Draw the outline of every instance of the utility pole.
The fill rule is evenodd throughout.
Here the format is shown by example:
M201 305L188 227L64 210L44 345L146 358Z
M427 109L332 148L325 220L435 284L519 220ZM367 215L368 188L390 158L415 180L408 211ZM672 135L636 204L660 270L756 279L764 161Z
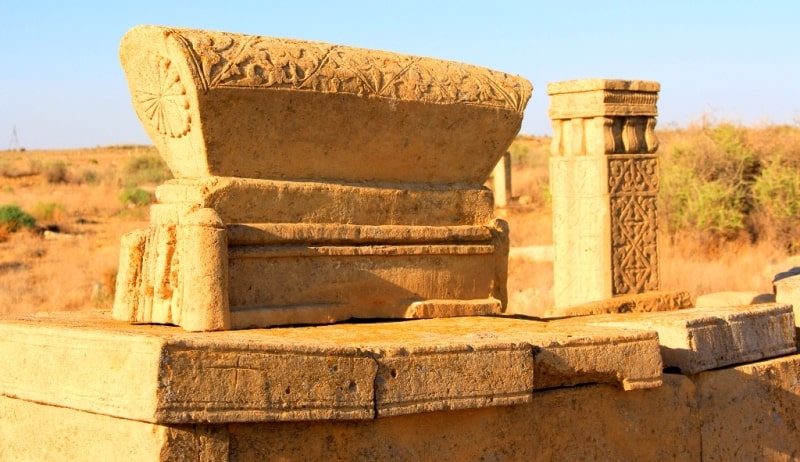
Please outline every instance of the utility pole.
M11 151L18 151L20 150L20 146L18 137L15 125L12 130L11 139L10 138L8 149Z

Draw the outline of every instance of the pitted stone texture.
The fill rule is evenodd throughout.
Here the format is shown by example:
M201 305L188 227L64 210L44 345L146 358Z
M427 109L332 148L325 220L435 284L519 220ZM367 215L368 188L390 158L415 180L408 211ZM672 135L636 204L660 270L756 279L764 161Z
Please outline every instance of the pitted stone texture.
M665 368L675 368L686 374L692 374L711 369L790 354L796 351L795 321L791 305L779 304L764 304L734 307L695 308L669 312L604 315L575 319L591 325L598 325L657 331Z
M567 307L546 313L548 317L561 316L582 316L599 314L652 312L667 311L689 308L694 306L691 295L685 291L654 291L637 294L622 295L599 301Z
M545 322L483 317L420 320L398 323L358 324L194 334L169 326L133 326L109 320L107 316L72 313L54 316L0 321L0 380L0 395L146 422L176 424L207 422L231 422L363 419L436 410L476 408L529 402L534 389L607 382L627 390L660 386L662 369L655 332L597 327L563 329Z
M603 385L537 392L530 403L470 410L430 412L365 421L294 422L176 425L165 426L38 404L0 396L0 453L4 460L55 461L135 460L140 462L183 460L219 461L306 460L409 460L528 460L541 461L564 460L700 460L700 435L692 416L694 387L687 377L669 375L664 386L650 390L626 392Z
M194 332L336 322L354 318L415 318L499 314L506 308L508 226L493 217L492 193L482 183L516 136L533 87L523 78L465 64L322 43L199 30L141 26L128 31L120 46L120 56L138 117L177 179L159 187L148 232L134 232L123 239L113 317L128 322L174 324Z
M133 326L109 320L106 315L98 318L76 315L57 320L3 321L0 326L0 394L48 404L154 423L175 423L331 419L365 419L374 417L373 384L377 366L370 354L351 346L318 343L312 340L293 344L281 338L263 338L256 333L240 335L187 334L178 328L159 326Z
M711 372L700 373L693 378L697 388L697 401L702 427L703 460L714 461L749 460L797 460L800 456L800 440L797 433L800 423L800 355L783 357Z
M119 48L137 114L176 177L196 178L210 176L294 180L311 179L346 182L453 183L481 184L519 131L524 109L533 88L524 78L465 64L322 43L219 32L149 26L139 26L127 32Z
M572 460L700 460L701 449L698 428L692 417L694 387L688 378L673 375L667 377L665 385L656 389L628 392L602 385L536 392L529 404L458 411L425 413L394 417L367 422L302 422L282 424L238 424L229 426L231 457L241 461L257 461L278 458L289 461L322 460L348 460L361 461L384 460L414 461L423 460L526 460L539 461Z

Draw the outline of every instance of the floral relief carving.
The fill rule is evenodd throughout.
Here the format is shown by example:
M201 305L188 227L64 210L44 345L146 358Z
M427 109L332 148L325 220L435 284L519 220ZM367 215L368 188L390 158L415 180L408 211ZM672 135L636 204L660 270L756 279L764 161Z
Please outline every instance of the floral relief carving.
M521 79L499 72L458 63L401 55L393 53L317 43L215 32L184 30L174 30L170 33L189 53L191 62L204 90L220 87L263 87L350 94L367 97L376 97L444 104L460 103L499 107L521 113L531 93L531 87Z

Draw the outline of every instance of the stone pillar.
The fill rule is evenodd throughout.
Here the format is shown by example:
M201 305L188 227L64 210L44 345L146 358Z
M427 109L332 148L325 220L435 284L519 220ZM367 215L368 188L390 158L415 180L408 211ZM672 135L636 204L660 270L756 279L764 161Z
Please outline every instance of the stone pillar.
M549 111L554 133L551 147L550 176L554 223L554 295L556 308L628 294L659 290L656 198L658 182L657 140L654 131L657 112L656 104L660 85L656 82L593 79L550 83L547 88L552 101Z
M512 196L511 183L511 160L510 153L507 151L496 165L493 171L494 203L496 207L506 207Z

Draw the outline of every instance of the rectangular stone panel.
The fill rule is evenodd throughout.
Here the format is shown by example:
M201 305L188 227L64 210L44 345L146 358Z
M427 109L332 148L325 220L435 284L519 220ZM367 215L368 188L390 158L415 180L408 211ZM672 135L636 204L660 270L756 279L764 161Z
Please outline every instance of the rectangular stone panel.
M618 314L578 318L572 321L589 325L598 325L657 331L665 368L675 368L687 375L725 366L790 354L796 351L795 342L796 338L794 317L791 305L779 304L764 304L738 307L719 307L697 308L666 312Z
M155 192L160 204L183 204L201 208L213 208L225 223L328 223L372 225L440 226L481 225L489 223L493 217L493 203L492 192L486 188L451 185L444 187L413 185L361 185L318 182L276 181L239 178L173 179L159 186Z
M157 326L134 326L111 321L105 316L92 319L82 313L61 320L35 319L0 322L0 391L2 395L65 407L148 422L171 423L326 419L361 419L374 417L373 381L378 366L370 354L350 346L334 345L320 346L311 342L301 345L287 345L279 339L250 335L188 334L175 327Z
M489 312L464 314L482 314L499 313L502 309L501 294L496 291L498 277L493 245L450 245L384 246L262 246L230 247L229 252L229 294L232 328L287 324L318 324L353 318L396 318L411 317L408 312L414 303L432 300L495 300Z

